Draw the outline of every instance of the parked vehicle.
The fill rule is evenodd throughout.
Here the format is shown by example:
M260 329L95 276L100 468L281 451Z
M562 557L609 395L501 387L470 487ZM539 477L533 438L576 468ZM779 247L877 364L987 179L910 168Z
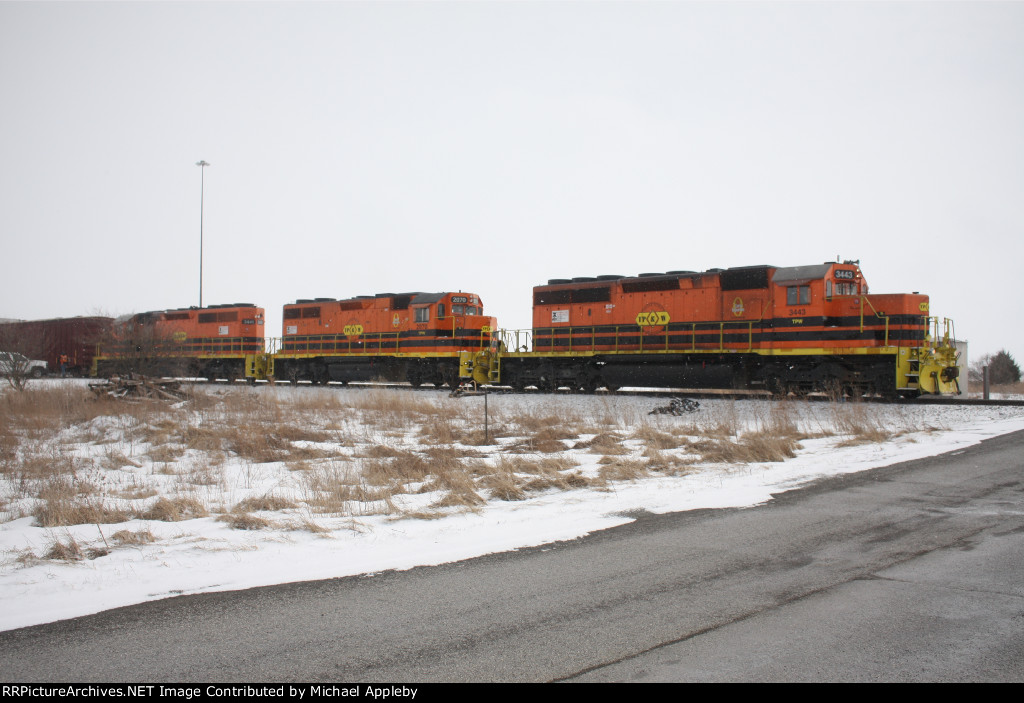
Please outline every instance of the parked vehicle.
M32 360L16 352L0 352L0 375L7 376L19 376L23 377L30 376L34 378L40 378L48 372L47 362L42 360Z

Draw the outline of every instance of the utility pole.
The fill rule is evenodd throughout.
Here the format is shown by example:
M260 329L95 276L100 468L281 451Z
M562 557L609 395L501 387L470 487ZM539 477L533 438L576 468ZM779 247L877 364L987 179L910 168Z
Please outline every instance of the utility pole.
M203 264L203 225L204 203L204 183L205 167L211 165L203 159L195 164L201 168L201 209L200 232L200 256L199 279L199 307L202 308Z

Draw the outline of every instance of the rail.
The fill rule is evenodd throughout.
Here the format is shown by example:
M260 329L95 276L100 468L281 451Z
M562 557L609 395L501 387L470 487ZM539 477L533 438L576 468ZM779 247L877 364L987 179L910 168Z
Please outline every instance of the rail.
M510 330L500 329L492 339L496 339L499 349L503 351L518 352L522 352L533 351L533 330L519 329L521 330Z

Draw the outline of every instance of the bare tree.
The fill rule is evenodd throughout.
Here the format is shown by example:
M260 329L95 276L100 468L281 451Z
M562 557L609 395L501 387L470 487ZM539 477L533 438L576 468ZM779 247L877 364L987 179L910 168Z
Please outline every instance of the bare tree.
M47 363L39 359L45 349L45 340L41 334L25 332L24 329L14 324L6 324L0 327L0 373L16 391L24 391L30 378L41 378L47 371Z
M164 375L179 376L184 374L187 360L178 356L176 350L180 345L171 338L158 335L147 313L119 318L100 342L97 360L97 371L99 376L157 376Z

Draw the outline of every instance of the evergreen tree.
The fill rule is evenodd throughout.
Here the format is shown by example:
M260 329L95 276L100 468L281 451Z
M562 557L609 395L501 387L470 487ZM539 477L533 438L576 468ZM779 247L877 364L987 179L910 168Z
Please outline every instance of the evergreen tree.
M993 356L989 364L990 381L994 384L1006 384L1019 382L1021 378L1021 371L1019 366L1010 354L1006 350L1002 350Z

